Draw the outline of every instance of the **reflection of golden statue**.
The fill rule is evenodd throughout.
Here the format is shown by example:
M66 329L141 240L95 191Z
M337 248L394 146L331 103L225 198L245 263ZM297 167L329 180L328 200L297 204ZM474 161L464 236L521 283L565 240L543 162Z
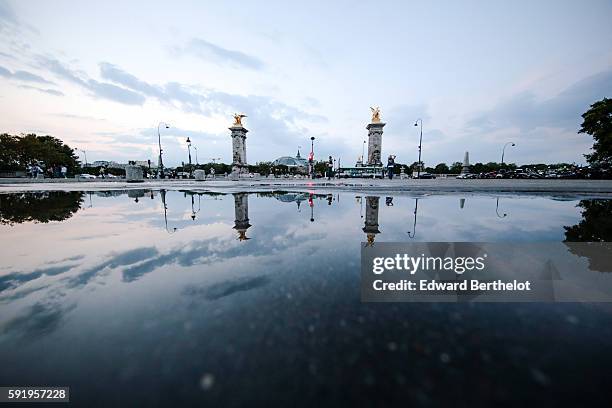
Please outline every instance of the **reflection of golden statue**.
M375 234L371 233L367 234L367 242L365 246L368 247L373 247L374 245L375 238Z
M380 123L380 109L377 105L377 107L370 107L370 108L372 112L372 117L371 122L374 123Z
M241 120L243 119L241 118L247 117L246 115L242 114L235 113L234 115L233 113L234 121L233 126L243 126Z
M238 230L238 240L241 241L249 240L252 239L246 236L246 231L244 230Z

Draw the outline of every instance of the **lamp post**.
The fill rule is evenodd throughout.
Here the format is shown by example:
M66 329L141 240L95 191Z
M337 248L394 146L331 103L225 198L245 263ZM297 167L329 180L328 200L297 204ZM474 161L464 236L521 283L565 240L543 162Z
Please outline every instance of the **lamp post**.
M311 164L311 178L315 179L314 178L315 171L314 170L314 143L315 137L313 136L309 139L311 139L311 150L309 158L309 160Z
M420 136L418 150L417 175L417 178L420 179L421 162L422 142L422 126L423 122L421 118L420 118L416 120L414 126L418 126L420 120Z
M362 147L362 152L361 161L363 167L364 164L364 158L365 150L366 140L363 140Z
M508 143L504 144L502 151L501 162L502 166L504 164L504 160L505 152L506 147L509 145L514 146L512 147L516 146L516 144L512 142L506 142Z
M196 162L196 166L200 165L199 164L198 159L198 150L196 146L193 146L193 147L195 151Z
M88 167L87 157L86 155L86 151L82 149L79 150L84 154L85 163L85 167Z
M191 142L189 137L187 137L186 141L188 148L188 154L190 173L190 178L192 174L192 168L191 153L190 148L191 150Z
M160 125L164 125L167 130L170 126L168 124L164 122L160 122L157 127L158 133L159 156L159 164L158 179L160 178L164 178L163 162L162 157L162 152L163 152L161 144Z

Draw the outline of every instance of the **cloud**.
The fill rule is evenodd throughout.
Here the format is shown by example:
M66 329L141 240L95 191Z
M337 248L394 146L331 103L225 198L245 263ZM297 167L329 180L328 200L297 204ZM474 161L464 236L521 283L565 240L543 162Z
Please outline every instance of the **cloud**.
M89 78L84 74L78 73L66 66L58 60L50 57L42 56L38 56L36 59L40 68L49 70L52 73L61 78L79 86L89 91L94 97L106 99L116 102L129 105L140 105L144 104L146 98L141 94L125 88L108 83L102 82Z
M173 53L180 55L191 55L208 62L214 62L218 64L227 64L239 67L256 70L260 70L264 68L264 63L259 59L255 57L236 50L231 50L224 48L202 39L198 38L193 38L183 47L177 47L173 48Z
M40 88L32 86L25 85L21 85L20 88L34 90L56 96L64 96L64 93L60 91L52 89L44 88Z
M539 100L533 92L529 91L523 92L501 102L491 110L481 113L468 122L466 126L475 130L488 131L512 127L518 127L523 131L530 131L540 127L547 127L575 131L580 123L581 114L585 112L593 102L612 95L612 69L585 78L571 85L554 97L544 100Z
M156 87L138 79L135 76L124 71L112 64L105 62L99 63L101 76L102 78L136 91L143 93L144 95L156 97L163 97L163 91Z
M15 80L23 82L30 82L44 84L54 84L54 83L43 78L42 77L29 72L20 70L13 72L4 67L0 66L0 75L6 78Z

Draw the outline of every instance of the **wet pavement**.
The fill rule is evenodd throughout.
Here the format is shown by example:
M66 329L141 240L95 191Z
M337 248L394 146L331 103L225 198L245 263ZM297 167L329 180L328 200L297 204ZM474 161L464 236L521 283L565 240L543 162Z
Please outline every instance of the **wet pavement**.
M0 385L69 385L73 402L80 406L224 406L267 405L328 406L348 405L485 406L525 403L553 406L607 401L612 337L612 307L608 304L523 304L361 303L359 257L361 242L463 241L488 242L612 241L612 201L580 196L445 194L363 194L344 191L310 192L205 193L186 189L167 191L140 187L128 190L18 193L0 195L0 310ZM365 229L368 206L377 205L378 233Z

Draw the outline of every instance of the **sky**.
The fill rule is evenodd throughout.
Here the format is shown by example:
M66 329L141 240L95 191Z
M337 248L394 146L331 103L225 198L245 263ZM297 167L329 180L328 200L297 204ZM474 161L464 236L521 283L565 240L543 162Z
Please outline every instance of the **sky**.
M157 124L169 123L161 129L165 166L188 162L187 136L197 149L198 162L231 161L230 123L234 112L247 114L247 159L250 164L310 150L310 137L315 137L315 158L338 157L343 165L353 165L362 152L371 106L379 106L384 127L382 155L396 154L398 163L417 161L419 136L418 117L423 121L423 160L428 165L461 161L466 150L472 162L500 161L503 144L514 142L505 152L506 162L527 163L583 162L593 142L590 136L577 133L584 113L593 102L612 95L612 1L420 1L336 1L332 2L242 1L225 2L189 1L0 1L0 133L35 133L56 136L72 147L87 152L87 160L158 160Z

